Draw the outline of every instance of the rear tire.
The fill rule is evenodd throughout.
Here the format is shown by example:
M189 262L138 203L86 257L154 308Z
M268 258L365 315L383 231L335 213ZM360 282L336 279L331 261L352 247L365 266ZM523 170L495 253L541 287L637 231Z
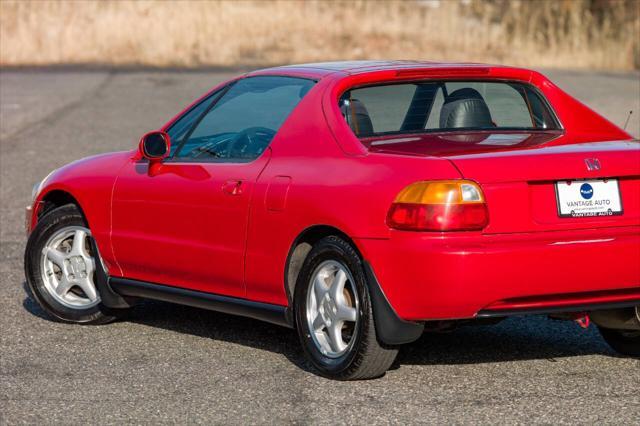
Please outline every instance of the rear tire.
M610 347L620 354L632 357L640 357L640 331L615 330L599 327L600 334Z
M50 317L60 322L90 324L104 324L115 320L120 312L106 307L101 303L99 291L95 285L97 272L104 272L99 253L92 253L91 234L81 212L75 205L69 204L52 210L42 217L29 237L25 252L25 273L27 284L37 302Z
M397 348L381 345L377 339L370 297L361 259L351 245L339 237L329 236L316 243L305 260L298 279L295 292L294 301L297 331L306 356L317 370L325 377L340 380L370 379L382 376L393 363L398 352Z

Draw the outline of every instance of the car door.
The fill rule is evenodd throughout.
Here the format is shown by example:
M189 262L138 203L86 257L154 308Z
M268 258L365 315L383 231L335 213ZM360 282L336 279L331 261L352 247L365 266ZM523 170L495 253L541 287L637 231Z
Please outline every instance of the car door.
M244 297L244 258L250 201L254 184L271 157L269 144L286 118L314 82L309 80L289 77L261 76L244 78L211 95L182 116L167 130L172 144L170 156L161 163L150 165L147 160L133 159L120 171L114 187L112 206L112 227L111 240L115 257L124 277L149 282L238 297Z

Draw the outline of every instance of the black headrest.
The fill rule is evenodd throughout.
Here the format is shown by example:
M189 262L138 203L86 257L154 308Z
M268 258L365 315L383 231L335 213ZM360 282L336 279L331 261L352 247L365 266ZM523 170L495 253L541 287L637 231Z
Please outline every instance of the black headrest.
M453 92L447 97L441 110L440 119L440 128L479 128L494 127L489 109L484 99L480 93L474 89L468 88L463 88Z
M341 111L347 122L353 131L357 136L366 136L374 133L372 122L368 112L366 108L362 102L356 99L352 99L344 101L341 108Z

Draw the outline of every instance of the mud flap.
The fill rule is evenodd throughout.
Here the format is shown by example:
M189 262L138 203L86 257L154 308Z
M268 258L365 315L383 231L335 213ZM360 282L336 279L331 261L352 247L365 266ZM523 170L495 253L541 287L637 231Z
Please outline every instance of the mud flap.
M131 299L126 299L113 291L113 290L109 284L109 279L103 267L96 267L96 286L101 299L101 303L108 308L115 309L122 309L131 307L135 305L135 301ZM99 252L94 239L90 238L92 252L98 254ZM98 256L97 255L99 261L99 254Z
M424 324L414 322L406 321L398 317L394 309L390 304L381 288L377 279L369 263L365 261L364 268L370 295L378 340L382 343L390 345L399 345L413 342L420 338L424 330Z

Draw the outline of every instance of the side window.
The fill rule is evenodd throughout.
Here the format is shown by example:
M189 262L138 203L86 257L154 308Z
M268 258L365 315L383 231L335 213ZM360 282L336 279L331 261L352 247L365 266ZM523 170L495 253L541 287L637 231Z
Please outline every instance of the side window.
M532 118L535 123L535 127L546 129L554 127L555 119L540 97L529 87L523 87L521 91L523 97L529 106L531 111Z
M187 139L180 144L174 157L189 160L211 160L247 162L255 159L264 151L288 116L298 103L311 88L315 82L310 80L290 77L265 76L263 77L249 77L238 81L223 94L187 135Z
M201 115L208 109L211 104L220 94L225 89L221 89L221 91L217 91L195 106L187 112L175 122L171 126L167 131L171 140L171 146L170 157L174 154L188 132L196 122Z

